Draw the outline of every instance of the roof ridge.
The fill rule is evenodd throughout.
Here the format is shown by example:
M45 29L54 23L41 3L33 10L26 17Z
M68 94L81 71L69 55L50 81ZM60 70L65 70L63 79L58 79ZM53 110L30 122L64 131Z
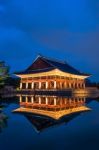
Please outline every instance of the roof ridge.
M40 56L41 58L44 58L44 61L46 61L47 63L51 64L52 66L57 67L56 65L54 65L52 63L50 63L48 61L53 61L53 62L61 63L61 64L68 65L71 68L78 72L78 73L81 73L84 74L83 72L75 68L76 68L71 65L69 63L57 59L54 59L54 58L49 58L50 57ZM47 60L49 60L47 61Z
M57 67L51 63L48 62L45 57L40 57L43 58L44 61L49 64L53 67Z
M77 71L82 73L82 72L74 67L68 63L67 62L56 59L52 58L45 57L41 56L42 57L49 60L59 63L67 65L72 68L76 70ZM53 65L52 63L51 65ZM55 65L54 67L56 67Z
M68 64L66 62L59 59L49 57L41 56L41 58L42 58L56 62L63 64Z
M71 74L82 75L80 74L84 75L84 73L74 67L67 62L58 60L59 59L55 59L48 57L43 56L39 54L33 62L32 64L36 62L38 59L43 59L41 60L48 64L49 67L47 69L47 65L46 68L40 69L41 68L36 69L38 68L34 69L31 69L33 68L29 69L32 65L29 67L27 67L29 68L24 71L26 71L30 70L30 71L34 72L33 71L35 72L36 70L39 71L47 70L49 68L50 69L54 68L53 69L55 68L56 69L62 70L60 71L71 73Z

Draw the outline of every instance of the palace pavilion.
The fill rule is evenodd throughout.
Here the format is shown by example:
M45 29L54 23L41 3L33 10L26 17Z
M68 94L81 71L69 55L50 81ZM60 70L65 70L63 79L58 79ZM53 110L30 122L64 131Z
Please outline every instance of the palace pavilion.
M20 77L20 90L25 90L50 91L58 91L72 89L85 89L85 79L89 77L91 75L83 73L77 70L73 67L69 65L69 64L65 62L52 59L44 57L45 56L38 56L30 66L25 70L21 72L16 73L17 76Z

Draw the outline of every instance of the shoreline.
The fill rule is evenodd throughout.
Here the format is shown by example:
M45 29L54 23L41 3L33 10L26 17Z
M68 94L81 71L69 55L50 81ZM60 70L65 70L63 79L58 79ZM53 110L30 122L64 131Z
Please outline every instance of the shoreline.
M72 96L76 97L74 96L80 97L78 96L90 97L94 98L99 97L99 89L86 88L84 89L75 89L71 90L73 89L59 90L18 90L6 91L4 90L0 91L0 97L4 97L8 96L6 97L11 97L19 95L50 95L65 96L70 96L74 97Z

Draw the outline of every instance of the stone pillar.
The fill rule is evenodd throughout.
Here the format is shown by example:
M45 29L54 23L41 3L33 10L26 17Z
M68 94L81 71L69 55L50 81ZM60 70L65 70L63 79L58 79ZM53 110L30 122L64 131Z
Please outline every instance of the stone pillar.
M39 97L39 104L41 104L41 97Z
M34 89L34 82L30 83L32 84L32 89Z
M48 82L46 80L46 89L48 89Z
M26 89L28 89L28 82L26 82Z
M56 96L54 99L54 105L56 105Z
M39 89L41 89L41 82L39 82Z
M34 97L31 97L31 102L33 105L34 101Z
M46 96L46 105L48 105L48 98Z
M56 89L56 81L54 81L54 89Z
M22 96L18 97L20 98L20 104L22 101Z
M22 89L22 81L20 84L20 89Z

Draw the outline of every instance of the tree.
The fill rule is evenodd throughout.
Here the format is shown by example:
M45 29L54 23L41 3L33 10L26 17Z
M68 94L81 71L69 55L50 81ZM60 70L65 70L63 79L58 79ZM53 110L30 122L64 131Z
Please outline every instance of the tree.
M9 66L6 65L4 61L1 61L0 64L0 88L4 87L6 79L9 77L9 68L10 70Z

